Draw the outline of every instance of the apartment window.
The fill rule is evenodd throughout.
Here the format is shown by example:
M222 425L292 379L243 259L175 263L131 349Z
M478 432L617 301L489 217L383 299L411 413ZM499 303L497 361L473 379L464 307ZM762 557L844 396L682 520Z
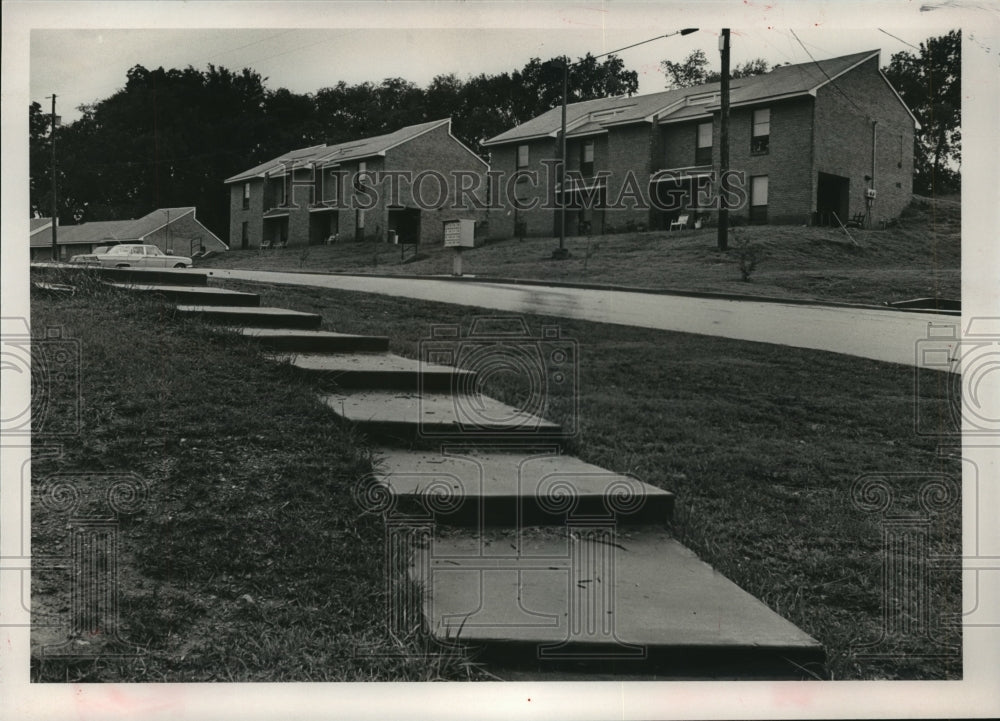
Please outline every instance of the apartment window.
M710 122L702 123L697 126L697 134L695 158L695 165L708 165L712 163L712 158L713 124Z
M751 154L767 154L769 150L770 118L770 109L753 110L752 123L752 127Z
M581 146L580 169L583 177L592 177L594 173L594 140L585 140Z
M750 221L756 223L767 223L768 191L768 176L763 175L751 177L750 196Z
M245 182L243 188L243 192L242 207L244 210L249 209L250 205L250 194L251 186L249 182Z
M527 144L518 146L517 151L517 169L527 168L529 163L529 147Z

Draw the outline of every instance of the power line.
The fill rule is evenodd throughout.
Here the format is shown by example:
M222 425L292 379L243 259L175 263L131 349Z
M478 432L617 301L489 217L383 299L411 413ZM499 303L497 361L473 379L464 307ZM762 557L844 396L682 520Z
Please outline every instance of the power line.
M859 111L867 117L867 113L849 96L840 88L825 70L815 59L798 36L793 29L789 29L791 33L799 43L816 66L828 80L832 86Z
M906 41L892 34L881 28L878 28L879 31L888 36L893 38L898 41L906 45L919 51L922 48L917 47Z
M303 50L318 45L324 44L341 37L351 34L356 31L351 30L343 33L340 33L331 37L327 37L315 42L297 46L285 51L281 52L261 58L254 59L251 63L261 62Z
M209 62L211 59L224 54L233 52L265 42L272 40L295 31L295 29L289 29L239 46L232 48L218 51L211 56L206 57L202 62Z

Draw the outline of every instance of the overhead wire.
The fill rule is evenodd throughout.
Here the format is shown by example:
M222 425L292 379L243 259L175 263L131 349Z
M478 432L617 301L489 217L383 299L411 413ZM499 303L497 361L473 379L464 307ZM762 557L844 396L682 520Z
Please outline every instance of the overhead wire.
M840 88L834 80L818 62L812 55L806 46L798 36L793 29L788 29L799 43L816 66L823 74L834 88L846 99L861 113L867 116L867 112L863 109L846 93Z
M879 31L888 36L916 50L920 50L922 49L890 33L882 28L878 28Z

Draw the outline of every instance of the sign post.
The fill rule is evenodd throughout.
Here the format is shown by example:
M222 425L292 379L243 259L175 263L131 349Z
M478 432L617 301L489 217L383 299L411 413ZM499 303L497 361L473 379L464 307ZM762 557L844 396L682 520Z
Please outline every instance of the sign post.
M462 276L462 249L474 247L475 221L470 219L457 219L444 222L444 247L454 247L453 266L452 274L456 276Z

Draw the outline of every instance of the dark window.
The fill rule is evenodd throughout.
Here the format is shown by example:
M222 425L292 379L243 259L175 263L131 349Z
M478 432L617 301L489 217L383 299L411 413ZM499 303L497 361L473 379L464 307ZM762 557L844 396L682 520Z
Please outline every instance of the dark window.
M248 247L249 236L248 229L248 222L243 220L241 230L241 247L244 249Z
M584 140L581 146L580 169L582 177L592 177L594 173L594 140Z
M250 191L251 187L249 182L244 183L243 190L242 209L249 209L250 205Z
M752 123L751 154L767 154L769 150L770 120L770 113L769 109L753 110Z
M751 177L750 192L750 220L754 223L767 223L768 193L768 176L763 175Z
M517 149L517 168L520 169L528 167L529 161L529 145L520 145Z
M710 122L698 124L697 131L695 161L695 165L710 165L712 161L713 124Z

